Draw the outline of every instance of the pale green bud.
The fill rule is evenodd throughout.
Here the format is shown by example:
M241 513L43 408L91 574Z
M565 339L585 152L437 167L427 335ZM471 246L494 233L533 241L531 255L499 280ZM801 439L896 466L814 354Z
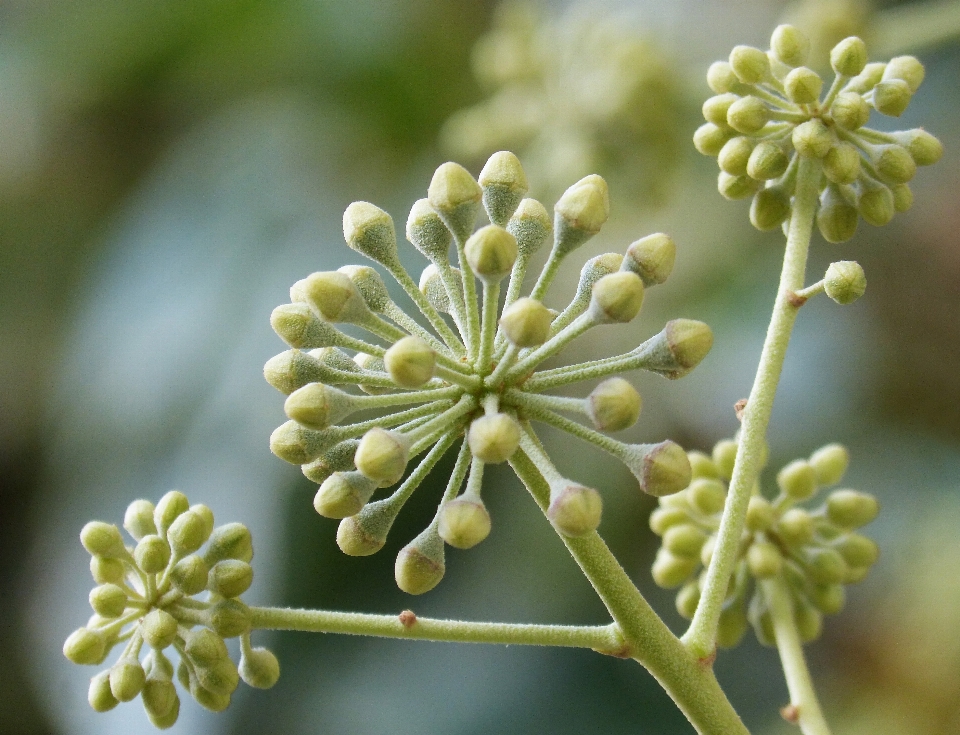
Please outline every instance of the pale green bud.
M847 574L844 580L843 584L856 584L863 581L869 573L870 569L869 567L858 567L848 566Z
M213 532L203 558L207 565L211 566L224 559L236 559L250 563L253 557L252 538L248 529L242 524L234 522L217 527Z
M783 558L777 547L769 542L757 542L751 545L747 553L747 564L750 572L756 579L767 579L778 575L783 565Z
M127 605L127 594L125 590L115 584L100 584L89 592L89 601L92 609L99 615L105 618L116 618L122 615Z
M776 513L772 505L764 498L760 496L754 496L749 499L746 521L746 528L752 532L765 531L769 530L773 525L776 520Z
M223 638L229 638L238 636L250 631L250 612L248 607L240 601L235 599L225 599L217 603L208 611L210 628L218 635Z
M384 546L390 529L399 509L396 504L385 500L367 504L357 515L343 519L339 525L337 535L337 543L343 553L353 556L366 556L377 552Z
M765 52L757 48L741 45L734 47L730 53L729 60L730 66L734 73L740 81L746 84L756 84L766 79L770 74L770 62Z
M895 184L907 183L915 176L917 165L908 150L902 146L893 144L878 146L873 149L872 157L877 170L884 179Z
M852 131L857 130L868 122L870 114L870 107L859 93L849 91L845 91L838 94L831 106L830 113L834 121L842 128Z
M314 507L318 514L324 517L335 519L342 519L357 514L373 495L378 486L377 482L356 471L335 472L320 485L314 499Z
M434 588L441 580L445 572L444 551L444 544L435 527L431 525L415 538L399 552L395 565L395 580L401 590L413 595L422 594Z
M861 266L854 261L841 261L830 264L824 278L824 286L827 296L837 303L843 305L852 303L861 297L864 293L867 285L865 275Z
M782 186L768 186L755 194L751 203L749 216L752 225L760 231L769 231L777 228L789 217L791 210L790 194Z
M486 284L491 285L499 282L510 273L518 255L517 241L505 228L495 225L489 225L480 229L469 238L464 247L466 259L474 273Z
M601 431L619 431L633 426L639 418L642 403L641 396L630 383L618 376L602 381L589 395L586 400L586 411L595 428Z
M374 269L368 266L346 265L337 270L349 278L356 288L369 310L374 312L381 313L385 310L390 302L389 292L379 273Z
M712 557L716 546L716 536L710 536L704 545L701 550L700 557L701 563L706 570L712 561Z
M903 80L908 86L911 94L916 93L923 81L925 74L924 66L914 56L899 56L891 59L886 65L882 77L882 81Z
M819 100L823 85L823 81L817 73L807 67L798 67L789 72L784 80L784 85L787 96L793 103L802 105L815 103Z
M761 184L747 175L733 176L721 170L718 179L718 190L723 197L729 200L734 200L743 199L752 196L760 188Z
M550 334L551 323L553 319L553 313L539 301L525 297L516 300L504 310L499 323L507 340L512 344L518 347L535 347L544 343Z
M123 562L118 559L99 556L91 556L90 565L91 574L95 582L99 584L119 584L125 579L126 571Z
M412 206L406 226L406 237L420 252L432 262L444 264L449 261L449 251L452 240L452 234L431 205L428 199L420 199Z
M509 459L519 446L520 436L520 427L516 420L508 414L497 413L479 417L471 422L468 434L468 441L472 455L484 463L500 463Z
M472 232L478 215L482 196L482 188L465 168L453 162L448 162L441 165L435 172L428 189L428 200L454 235L462 241L466 240Z
M239 669L239 676L250 686L261 689L268 689L273 687L279 679L280 673L280 667L277 657L268 649L261 647L256 647L241 655Z
M822 614L814 607L805 601L801 602L795 600L794 615L796 626L802 642L807 643L811 642L819 638L822 632Z
M135 500L127 507L124 518L123 526L134 539L139 540L148 534L156 534L157 530L154 521L154 505L148 500Z
M122 657L110 668L109 675L111 692L118 701L125 702L133 700L142 691L146 677L143 667L135 657L128 655Z
M264 377L269 384L284 394L288 394L309 383L322 381L326 377L328 372L314 357L294 348L270 358L264 366Z
M753 178L759 180L767 180L777 178L785 172L789 162L789 158L781 146L767 141L761 141L753 149L748 160L746 171Z
M737 452L737 442L733 440L722 440L716 443L712 451L712 458L722 479L729 480L732 476L734 466Z
M368 202L358 201L348 205L343 216L343 232L346 243L350 248L390 269L400 267L397 251L396 234L392 218L385 211Z
M817 487L816 471L807 460L795 460L781 469L777 476L777 483L782 492L793 500L802 501L810 498L816 493Z
M314 307L327 322L362 323L372 316L371 312L359 290L352 280L345 274L338 271L313 273L304 280L303 291L308 303Z
M410 443L409 439L397 432L385 430L377 427L370 430L363 436L357 449L354 461L359 472L377 483L379 487L388 487L401 479L406 468Z
M719 61L711 64L707 73L707 81L710 88L717 94L724 94L730 92L735 88L739 81L730 64L726 62Z
M153 609L143 619L140 629L146 643L156 650L162 650L173 644L178 632L178 624L175 618L169 613L160 609Z
M228 696L234 692L239 682L239 674L237 668L229 658L224 658L209 665L197 667L197 674L198 684L203 688L217 695Z
M858 149L853 144L846 142L838 142L829 150L823 161L823 170L826 177L831 181L838 184L852 184L859 178L861 167L861 159Z
M659 536L663 536L668 529L676 525L689 522L690 516L686 510L679 508L661 508L654 509L649 518L649 525L652 531Z
M642 306L644 295L644 286L640 277L629 271L619 271L602 277L594 285L591 293L590 314L597 323L628 323L636 316Z
M590 175L580 180L568 188L554 206L556 239L555 248L559 254L565 254L580 246L599 231L609 217L610 209L608 188L604 179L597 175Z
M800 155L810 158L824 158L835 142L835 137L828 127L819 119L812 119L796 126L793 130L791 139L794 147Z
M519 258L527 259L540 249L547 240L553 228L551 218L545 207L535 199L528 198L522 200L506 226L507 231L514 236L517 242Z
M877 515L879 511L879 504L875 497L869 494L849 489L843 489L832 492L827 499L827 512L831 521L842 528L853 529L870 523Z
M211 527L200 513L190 510L178 517L170 527L167 533L167 537L174 553L178 557L193 553L205 543L212 531Z
M447 544L460 549L469 549L483 541L489 535L491 528L491 519L483 503L479 498L466 497L462 496L442 505L439 515L438 532L440 536Z
M849 465L849 452L842 444L833 443L816 450L811 456L809 461L816 473L818 486L825 487L838 483L843 477Z
M165 569L170 559L171 553L170 547L164 539L156 535L149 535L140 540L134 550L134 558L139 568L147 574L159 573Z
M323 430L336 423L353 412L353 397L338 389L319 383L309 383L290 394L285 401L284 410L287 416L299 424L315 430Z
M515 154L507 151L500 151L492 155L485 164L478 178L479 183L483 191L483 205L492 223L504 228L523 197L529 189L527 179L519 160Z
M707 516L722 512L726 497L726 488L719 480L702 477L692 481L688 491L692 507L700 513Z
M846 242L854 236L859 222L859 213L857 208L851 203L835 185L828 185L821 196L820 207L817 213L817 224L822 236L829 242L834 243Z
M175 723L179 713L179 699L174 684L170 680L147 678L141 696L144 708L152 724L160 729L170 728Z
M711 123L706 123L698 128L695 132L693 137L693 141L696 148L701 154L714 157L718 156L723 147L733 136L733 132L729 130L726 126L721 127Z
M836 583L825 584L821 585L814 585L810 590L810 599L817 608L825 614L837 614L845 607L846 595L845 590L840 581Z
M692 478L719 478L718 470L712 458L701 452L692 450L687 453L688 459L691 465Z
M713 342L713 336L712 331L708 325L700 321L687 319L676 319L668 322L663 331L666 347L671 357L674 369L667 368L659 372L672 379L681 377L687 374L703 360L712 348Z
M407 388L419 388L431 380L434 374L436 362L436 354L432 348L420 338L415 336L408 336L399 340L385 352L383 359L385 367L391 378L397 385Z
M334 447L312 462L301 466L301 470L306 477L319 485L335 472L348 472L356 469L354 462L354 456L359 443L359 439L350 439L338 443Z
M676 246L672 238L663 233L654 233L638 240L631 244L627 249L621 264L621 269L636 273L647 287L664 283L672 272L676 257Z
M741 601L735 601L731 604L725 603L718 618L717 637L716 642L718 647L725 648L732 648L739 644L748 628L748 620Z
M228 657L228 650L222 638L209 628L199 627L190 630L185 636L185 651L188 657L194 661L197 666L208 667Z
M727 122L730 127L741 133L749 135L759 132L770 119L770 111L763 101L753 96L747 96L741 98L732 104L728 110Z
M88 702L94 711L101 713L111 710L119 704L119 700L114 696L110 688L109 671L103 671L92 677L90 683L88 691Z
M865 221L876 226L883 226L890 222L895 213L893 194L889 187L863 178L862 186L858 202L858 211Z
M838 75L849 77L855 77L863 71L868 61L868 56L866 46L860 38L852 36L841 41L831 50L830 57L831 66Z
M865 93L872 89L881 80L887 64L880 61L866 64L863 71L854 78L846 85L845 90L861 94Z
M656 497L661 497L679 492L690 484L692 474L689 460L685 451L677 443L667 440L656 444L630 445L631 455L623 460L637 479L643 492Z
M71 634L66 640L63 647L64 656L73 663L81 665L94 665L102 662L108 651L108 645L105 636L99 631L86 628L79 628Z
M807 568L810 578L819 585L837 584L842 582L846 573L846 563L840 553L833 549L820 549L808 550L807 559Z
M190 506L188 499L184 494L176 490L172 490L165 494L157 504L154 514L154 521L158 535L164 536L174 521L182 514L188 511Z
M698 527L689 523L685 523L669 527L663 535L663 548L678 557L698 558L703 546L707 539L707 535Z
M934 136L922 129L914 129L894 134L900 143L906 147L917 166L925 166L932 165L938 162L942 156L943 150L942 143Z
M894 205L896 212L902 213L908 211L912 206L914 198L912 191L907 184L899 184L891 187L894 199Z
M779 536L788 544L794 546L805 545L812 540L814 533L814 526L813 519L807 511L799 508L793 508L785 512L778 522L776 530Z
M693 618L700 600L700 590L697 582L690 582L682 587L678 593L675 602L678 613L684 618L689 620Z
M192 504L189 510L200 518L204 525L204 532L205 540L209 537L213 530L214 526L214 515L212 510L204 504Z
M203 591L206 587L208 572L208 567L204 560L198 555L190 555L177 562L171 569L170 578L173 584L187 596L193 596Z
M907 82L899 79L892 79L879 82L873 89L872 103L874 108L882 114L898 118L908 107L912 97L912 93Z
M192 680L190 688L191 695L197 703L206 709L212 712L222 712L229 706L231 699L231 695L220 695L210 691L201 686L198 682Z
M800 66L805 63L810 51L810 41L804 33L792 25L779 25L772 34L770 45L775 57L784 64L795 67Z
M875 542L864 536L855 533L851 533L843 536L835 542L835 547L849 566L857 568L869 567L876 563L879 556L879 548Z
M209 570L207 584L209 590L225 598L235 598L240 596L251 586L253 579L253 570L249 563L233 559L227 559L217 563Z
M565 479L559 479L550 483L550 500L547 515L556 530L565 536L578 537L586 535L596 530L600 523L602 511L602 501L600 495L595 489L586 487Z
M92 555L111 559L126 556L126 550L121 533L115 525L97 521L87 523L82 529L80 535L80 540L85 549Z
M722 127L727 124L727 113L730 106L739 99L738 95L730 93L725 93L708 98L703 104L702 109L702 113L706 121Z
M437 265L430 264L422 271L418 285L419 289L424 295L429 303L439 312L448 314L452 312L452 307L449 296ZM458 282L462 277L459 269L452 269Z
M654 582L661 588L669 589L677 587L686 582L693 573L698 563L695 559L677 557L661 547L657 553L651 571Z

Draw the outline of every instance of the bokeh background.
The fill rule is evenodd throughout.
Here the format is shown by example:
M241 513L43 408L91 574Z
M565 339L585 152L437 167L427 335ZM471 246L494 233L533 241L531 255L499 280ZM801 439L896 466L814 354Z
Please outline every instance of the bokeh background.
M355 261L340 237L340 213L354 199L374 200L401 222L438 164L454 156L478 172L484 156L505 146L518 152L548 206L565 186L588 172L607 176L613 191L613 220L583 251L584 257L618 249L649 231L670 231L680 246L671 281L651 292L636 323L580 341L573 356L587 358L634 346L676 316L704 319L715 329L716 349L693 375L675 383L637 373L645 411L630 440L673 439L702 450L737 430L732 405L749 390L778 276L781 238L750 229L746 203L727 203L715 192L715 163L692 150L707 65L738 42L764 46L775 23L790 16L823 44L859 32L878 55L915 52L927 66L927 80L899 126L925 125L947 149L939 166L919 172L913 209L882 230L863 225L854 241L837 247L815 239L810 281L836 259L857 259L868 273L868 294L849 308L819 298L803 308L771 426L772 469L831 440L846 443L854 458L846 483L879 495L883 514L869 529L884 550L880 563L809 651L827 713L839 734L948 735L960 732L960 163L959 2L776 2L772 0L510 4L432 0L88 0L9 0L0 7L0 662L0 730L4 733L144 733L153 731L137 703L96 716L85 703L88 671L68 664L60 652L64 637L87 618L88 564L76 534L87 519L119 520L128 501L178 488L253 531L257 552L252 602L511 621L601 623L605 613L537 509L508 472L494 472L485 495L495 523L490 540L470 552L449 552L446 580L425 598L408 598L392 583L393 554L429 521L439 488L424 485L404 511L384 552L362 560L343 556L333 543L336 525L311 511L312 484L268 452L267 436L282 419L282 401L261 377L262 362L283 348L267 321L293 280ZM690 727L640 666L586 652L418 643L297 634L256 635L278 652L284 674L269 693L240 688L229 711L215 716L186 700L175 733L689 733ZM645 526L651 505L624 470L547 430L545 436L560 466L605 495L603 533L628 571L675 630L683 630L670 595L653 587L648 572L657 541ZM775 652L749 639L717 660L718 675L753 732L790 733L776 712L788 699ZM571 293L578 268L570 264L555 292Z

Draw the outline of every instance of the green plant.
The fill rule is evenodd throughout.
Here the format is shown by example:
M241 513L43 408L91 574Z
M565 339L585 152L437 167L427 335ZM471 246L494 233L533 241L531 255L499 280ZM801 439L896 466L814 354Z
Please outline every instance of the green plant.
M805 302L821 292L843 305L864 293L864 271L850 260L832 264L820 282L804 287L807 254L815 222L827 240L848 240L860 218L881 225L910 203L908 182L917 167L939 159L940 142L922 130L883 134L864 127L871 110L899 115L922 80L923 68L912 56L869 65L860 39L846 38L830 54L836 77L824 96L819 75L804 66L807 41L795 28L779 26L768 51L739 46L707 76L717 96L704 103L705 125L694 136L698 149L720 159L720 192L731 198L754 196L750 220L761 230L783 225L787 238L781 281L754 387L741 409L741 433L705 454L684 451L671 441L635 446L604 436L637 421L641 397L618 373L642 368L676 379L695 368L713 345L708 326L689 320L671 320L659 334L627 353L570 366L536 370L591 327L629 322L639 313L646 289L667 280L675 258L674 242L660 233L633 242L624 255L609 253L586 261L575 296L563 313L550 312L541 302L564 259L599 231L610 213L605 181L590 175L568 188L549 215L527 192L526 177L515 155L501 151L490 158L477 180L455 163L441 165L407 221L406 237L430 262L417 283L401 266L391 217L370 203L354 202L343 215L346 243L394 276L434 331L428 329L393 303L376 269L360 266L310 275L291 287L291 303L275 308L270 323L291 349L267 361L264 377L284 395L288 420L271 435L271 450L320 485L313 505L320 515L342 519L336 541L345 553L361 556L378 552L403 505L445 452L460 440L459 455L433 521L396 557L396 582L406 593L423 594L438 584L444 575L444 544L466 549L484 540L492 525L480 492L485 464L507 462L530 492L608 609L614 622L598 627L487 623L428 619L406 611L396 616L246 606L239 598L253 582L251 536L240 523L215 528L211 511L172 491L155 506L141 499L130 505L123 524L137 544L128 548L117 526L92 521L81 533L97 586L90 597L95 616L67 639L63 652L73 663L101 664L115 644L126 643L118 662L91 679L90 704L100 712L140 695L152 723L172 726L180 707L166 650L172 646L181 657L176 677L202 706L223 710L240 679L255 687L273 686L280 666L269 651L251 648L251 630L280 629L455 641L574 646L635 660L651 671L700 733L746 733L711 671L717 645L734 645L752 623L760 640L778 646L792 700L783 714L809 735L828 733L802 653L802 642L818 637L823 614L840 611L845 585L861 580L876 558L876 545L854 531L877 515L876 501L866 493L837 489L815 510L795 507L842 478L849 458L840 445L829 445L779 471L777 498L764 499L757 480L767 455L766 429L794 321ZM681 586L676 606L693 621L685 636L675 637L639 592L596 532L603 504L597 491L560 475L534 432L532 422L548 423L600 448L628 465L643 491L662 499L650 525L664 540L652 572L658 585ZM553 232L552 247L528 297L520 298L528 263ZM605 379L584 399L544 395L550 389L593 378ZM341 332L336 323L355 325L390 345L386 347ZM390 409L375 419L340 425L353 411ZM222 639L240 637L240 667L231 663ZM375 491L400 483L391 496L371 502ZM560 411L584 415L595 428L570 420ZM492 224L474 231L482 207ZM426 454L408 475L410 459Z

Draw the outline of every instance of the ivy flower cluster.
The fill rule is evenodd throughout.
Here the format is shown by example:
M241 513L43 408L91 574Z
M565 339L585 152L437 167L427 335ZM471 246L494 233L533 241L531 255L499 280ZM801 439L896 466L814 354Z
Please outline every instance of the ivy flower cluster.
M786 581L792 597L794 618L802 642L814 641L821 633L823 615L838 614L845 604L845 585L862 581L878 558L878 545L855 530L875 519L880 507L873 495L850 489L834 489L818 507L810 509L798 505L815 498L819 491L841 482L850 460L846 448L832 443L817 450L807 459L793 460L777 473L778 496L770 501L756 489L749 503L745 528L739 548L737 564L720 617L716 644L725 648L738 644L750 622L761 644L775 645L774 629L762 581L778 577ZM689 453L694 478L689 487L679 493L662 499L650 518L650 527L663 541L652 568L654 581L663 588L680 588L675 602L680 615L691 620L699 603L704 576L696 572L710 563L737 451L737 441L725 440L716 443L711 456L697 452Z
M88 697L91 708L102 713L139 696L150 721L160 729L170 728L178 718L181 703L174 681L174 668L166 652L172 647L180 658L175 677L199 704L216 713L226 708L241 678L252 687L271 688L279 677L279 662L267 648L251 648L249 609L239 598L251 586L253 549L250 533L241 523L230 523L215 528L212 510L202 504L191 505L181 492L169 491L155 506L145 499L132 502L126 512L123 525L136 544L128 545L117 525L96 521L84 525L79 540L92 556L90 566L96 585L88 596L94 613L86 625L73 632L64 643L63 654L75 664L101 665L114 647L123 643L122 653L113 665L92 677ZM231 661L224 639L240 636L240 666Z
M799 158L817 159L821 164L820 199L815 222L824 239L835 244L853 238L860 218L879 227L911 207L914 198L909 184L919 166L933 165L942 155L942 143L922 129L882 132L866 127L872 111L898 118L906 109L924 78L924 67L912 56L898 56L885 63L869 63L864 41L850 36L836 45L829 54L834 78L824 93L824 79L805 65L811 44L794 26L781 25L773 32L770 51L739 45L731 51L728 62L715 62L706 77L715 94L702 105L706 123L695 132L694 143L701 153L717 158L721 170L717 189L728 199L752 198L750 221L759 230L772 230L788 221L796 185Z
M266 381L288 396L283 406L289 419L272 433L269 446L278 457L301 466L305 475L319 484L313 507L324 517L341 519L336 542L347 555L369 555L381 549L402 506L444 454L460 440L456 462L432 523L400 551L395 565L398 587L413 595L431 590L444 575L444 544L469 549L488 536L492 522L480 494L485 465L506 462L521 448L550 483L549 519L560 533L577 537L594 531L601 520L600 493L562 475L547 456L529 421L539 421L571 433L626 463L645 492L658 496L678 492L690 482L687 454L673 441L630 445L600 433L625 429L637 421L642 400L635 389L617 374L641 368L677 379L697 365L712 347L712 331L702 322L679 319L630 352L577 365L538 369L593 326L630 323L641 309L645 288L664 282L674 265L675 245L667 235L655 234L632 243L624 255L609 252L586 261L573 300L558 313L543 302L563 260L597 233L609 216L608 186L600 176L588 176L567 189L550 215L540 202L525 197L529 185L519 161L512 153L495 153L476 179L462 166L449 162L436 169L425 198L413 204L406 226L406 238L429 262L417 281L401 265L392 217L371 203L355 202L346 209L343 221L346 245L378 264L397 281L430 329L395 304L377 270L360 265L312 274L291 287L291 303L277 307L270 318L274 330L292 348L266 362ZM544 266L527 297L520 296L531 258L552 241ZM584 398L550 396L548 390L591 379L604 379ZM347 335L336 324L353 325L370 334L372 341ZM386 414L345 424L355 413L384 409ZM390 495L371 502L376 491L399 484ZM491 224L475 229L483 207ZM567 418L564 413L586 418L592 426Z

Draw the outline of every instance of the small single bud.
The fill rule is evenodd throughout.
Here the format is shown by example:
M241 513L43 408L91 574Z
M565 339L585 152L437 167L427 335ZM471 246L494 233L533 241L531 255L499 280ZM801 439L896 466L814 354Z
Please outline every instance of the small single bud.
M222 638L209 628L203 627L197 627L188 631L184 638L186 655L199 667L208 667L228 657L228 650Z
M396 234L392 218L385 211L368 202L358 201L348 205L343 216L343 232L346 243L350 248L390 269L399 266L396 241Z
M634 273L627 271L620 271L602 277L593 287L589 312L597 323L628 323L637 315L643 303L644 287L641 278Z
M810 598L813 603L819 610L825 614L837 614L845 607L846 593L842 584L838 581L837 583L818 585L813 586L810 591Z
M428 199L420 199L412 206L406 225L406 237L419 251L433 263L447 264L449 260L449 251L453 236L431 205Z
M843 536L835 542L835 547L849 566L857 568L870 567L875 564L879 556L879 548L875 542L868 538L857 533L850 533Z
M378 483L355 470L345 472L335 472L320 485L314 499L314 507L318 514L324 517L335 519L343 519L354 515L359 512L372 496L378 487Z
M886 65L882 77L882 81L901 80L907 84L911 93L916 93L923 81L925 74L924 66L914 56L900 56L892 58Z
M669 527L663 535L663 548L678 557L691 558L698 558L703 545L707 539L707 534L696 526L690 523L685 523Z
M212 534L203 558L207 565L210 566L224 559L236 559L250 563L253 557L252 538L248 529L241 523L229 523L215 528Z
M771 37L771 49L778 60L787 65L795 67L800 66L806 61L810 50L810 41L804 33L792 25L779 25L774 31Z
M482 189L466 169L452 161L443 164L435 171L428 189L428 200L449 228L460 241L465 241L473 230L477 217L482 197Z
M156 535L148 535L143 538L134 549L134 558L139 568L147 574L155 574L164 570L169 562L171 553L170 547L164 539Z
M124 655L110 668L109 675L111 692L118 701L125 702L133 700L142 691L146 677L143 667L135 657L128 655Z
M896 212L902 213L908 211L911 207L913 203L913 192L907 184L899 184L891 187L894 199L894 205Z
M376 270L368 266L348 265L339 268L338 272L347 276L357 289L368 309L373 312L382 313L388 306L390 302L390 296L384 281Z
M912 97L912 93L907 82L898 79L880 81L873 89L872 103L874 108L882 114L898 118L908 107Z
M833 549L815 548L807 551L807 568L809 576L816 584L823 585L841 583L846 573L846 564L839 552Z
M176 518L189 510L189 501L183 493L173 490L165 494L156 505L154 516L154 520L158 535L164 536Z
M578 537L586 535L596 530L600 523L602 511L602 501L600 495L595 489L586 487L565 479L560 479L550 484L550 501L547 513L548 518L558 532L568 537Z
M878 172L884 180L895 184L906 183L913 179L916 173L917 165L908 150L902 146L894 144L878 146L873 150L873 160Z
M406 468L410 441L403 435L394 431L388 431L377 427L370 430L363 436L357 449L354 461L358 470L367 477L377 482L379 487L388 487L401 479Z
M627 249L620 268L636 273L647 287L664 283L672 272L676 257L676 246L672 238L663 233L654 233L638 240L631 244Z
M105 618L119 618L127 607L127 594L125 590L115 584L100 584L89 592L89 602L95 613Z
M810 158L824 158L836 141L835 137L828 127L819 119L812 119L796 126L793 130L791 139L794 147L800 155Z
M227 559L217 563L209 570L207 586L211 591L225 598L235 598L240 596L251 586L253 579L253 569L248 563L233 559Z
M724 94L732 91L739 82L737 77L729 63L719 61L711 64L707 73L707 82L710 88L717 94Z
M439 513L438 534L447 544L460 549L469 549L480 543L489 535L491 528L491 519L483 503L479 498L466 497L462 496L444 504L441 508Z
M789 217L791 210L790 194L782 186L768 186L755 194L752 201L749 216L752 225L760 231L769 231L777 228Z
M284 410L287 416L301 425L314 430L323 430L336 423L353 412L353 397L338 389L317 382L308 384L291 393L284 402Z
M506 226L507 231L514 236L517 242L519 257L523 259L528 259L543 246L552 230L552 223L551 218L545 207L535 199L528 198L522 200Z
M739 45L734 47L730 53L729 60L730 66L734 73L740 81L746 84L756 84L765 80L770 74L770 62L765 52L760 49L749 46Z
M643 492L656 497L661 497L680 492L690 484L692 474L689 460L685 451L675 442L668 440L656 444L640 445L631 445L632 455L625 460L628 467L637 479Z
M177 636L178 630L177 620L169 613L160 609L153 609L143 619L140 629L146 644L157 650L162 650L173 644Z
M114 525L97 521L87 522L81 531L80 540L85 549L92 555L110 559L126 556L126 549L123 542L123 538L118 528Z
M819 638L822 632L822 614L815 607L804 601L804 603L795 602L794 615L796 626L802 642L807 643L811 642Z
M677 595L675 604L678 612L682 617L689 620L693 618L700 600L700 591L698 583L694 581L683 586Z
M119 700L114 696L110 688L109 671L103 671L91 678L90 685L88 691L88 702L93 710L99 713L106 712L113 709L119 704Z
M705 454L695 450L687 452L688 459L690 463L693 478L703 478L714 479L719 477L719 472L712 458Z
M222 712L229 706L231 699L231 695L219 695L206 689L194 680L190 686L190 693L196 702L206 709L212 712Z
M829 180L837 184L852 184L859 178L861 167L861 160L859 152L853 144L846 142L837 142L828 152L823 161L823 172Z
M358 514L342 520L337 530L337 543L343 553L353 556L367 556L377 552L384 546L390 529L400 507L387 500L367 504Z
M776 527L776 531L783 541L792 546L800 546L805 545L813 539L814 531L814 523L812 518L806 510L799 508L793 508L786 511L778 521Z
M767 579L778 575L783 565L783 558L777 547L769 542L757 542L751 545L747 553L747 562L750 573L757 579Z
M444 544L435 527L431 525L404 547L398 554L395 565L395 579L398 586L404 592L414 595L422 594L434 588L441 580L445 572L444 551Z
M817 491L816 472L810 463L805 460L795 460L781 469L777 476L777 483L781 491L787 496L796 501L802 501L811 498Z
M200 556L194 554L186 557L177 562L171 569L170 578L174 585L187 596L191 596L201 593L206 587L208 572L208 566Z
M236 637L250 631L250 612L248 607L237 599L225 599L217 603L208 611L210 628L221 638L227 638Z
M63 646L64 656L74 664L83 665L94 665L102 662L108 651L107 641L101 632L85 628L80 628L70 634Z
M604 179L597 175L591 175L580 180L568 188L554 206L555 217L556 242L555 247L561 255L578 247L598 232L609 217L610 209L608 188Z
M857 130L868 122L870 114L870 107L860 94L849 91L845 91L838 94L831 106L830 113L834 121L842 128L852 131Z
M649 518L649 525L652 531L659 536L663 536L668 529L676 525L689 522L690 517L687 511L681 508L661 508L654 509Z
M787 96L793 103L802 105L815 103L819 100L823 85L823 81L819 75L811 69L804 67L798 67L789 72L784 80L784 85Z
M468 434L468 441L472 455L484 463L496 464L508 460L518 448L520 439L520 427L516 420L508 414L497 413L479 417L471 422Z
M748 504L748 509L746 519L746 528L751 531L756 532L769 530L773 525L776 520L776 513L772 505L764 498L760 496L752 496Z
M895 213L895 209L892 191L886 185L864 179L858 201L858 210L863 219L874 226L883 226L890 222Z
M693 573L698 563L696 559L677 557L661 547L657 553L651 570L654 581L659 587L668 589L677 587L686 582Z
M148 500L135 500L127 507L124 518L123 526L134 539L138 541L145 536L151 534L156 534L157 530L154 521L154 505Z
M922 129L912 129L895 135L899 141L908 150L916 165L921 166L933 165L939 161L943 153L943 145L936 137Z
M747 630L749 623L742 602L737 601L732 604L725 604L722 608L718 621L716 642L718 647L727 648L732 648L739 644Z
M728 141L733 137L733 133L726 126L721 127L711 123L706 123L698 128L695 132L693 137L693 141L696 148L701 154L713 157L717 156Z
M315 308L326 321L333 323L359 323L370 318L371 313L359 290L351 279L345 274L338 271L313 273L303 281L303 293L307 302Z
M144 708L152 724L160 729L165 729L170 727L174 724L179 713L179 700L174 683L167 679L160 679L147 677L141 695ZM175 715L170 722L171 714Z
M322 381L326 376L327 372L315 358L294 348L279 354L271 358L264 366L264 376L267 382L282 393L288 394L308 383Z
M639 417L642 403L641 396L631 384L622 378L614 377L602 381L589 395L586 400L586 413L597 430L610 432L623 430L634 425Z
M725 93L708 98L703 104L702 109L702 113L706 121L722 127L727 124L727 113L730 106L740 98L736 95L731 93Z
M879 504L875 497L869 494L849 489L843 489L832 492L827 499L827 513L831 521L842 528L853 529L870 523L877 515L879 511Z
M99 556L91 556L90 565L91 574L95 582L99 584L121 584L125 578L126 572L123 562L118 559Z
M306 477L317 484L321 484L335 472L348 472L356 469L354 462L354 456L359 443L359 439L350 439L338 443L334 447L312 462L301 466L301 470Z
M855 234L859 220L859 211L844 195L836 186L828 185L821 196L820 208L817 213L817 224L822 236L830 243L841 243L850 240Z
M824 278L824 286L827 296L837 303L843 305L852 303L858 299L864 294L866 287L866 279L862 267L854 261L841 261L830 264Z
M738 446L736 441L727 439L717 442L712 451L712 458L716 465L721 478L727 480L731 479L735 463Z
M887 64L880 62L873 62L866 65L861 73L854 78L846 85L845 90L853 92L857 94L863 94L871 90L881 80Z
M550 334L551 323L553 319L553 313L539 301L525 297L518 299L512 303L503 311L500 321L500 326L507 340L512 344L518 347L535 347L544 343Z
M753 95L740 98L729 107L727 117L727 122L730 127L739 132L748 135L756 134L766 125L770 118L770 111L763 101Z
M485 164L478 178L479 183L483 191L483 205L492 223L504 228L523 197L529 189L527 179L519 160L515 154L507 151L500 151L492 155Z
M452 312L452 307L447 290L437 266L431 263L422 271L418 285L419 289L424 295L429 303L439 312L448 314ZM462 277L459 269L452 269L455 278L459 281Z
M486 284L491 285L500 281L509 275L518 255L517 241L505 228L495 225L489 225L480 229L469 238L464 247L466 259L474 273Z
M700 514L708 516L721 512L724 508L726 496L726 488L719 480L702 477L693 480L688 491L692 507Z
M209 537L213 530L214 526L214 515L212 510L204 504L192 504L189 510L200 518L204 525L204 532L205 540Z
M777 178L785 172L790 160L781 146L767 141L762 141L754 147L747 164L747 172L750 177L759 180L767 180Z
M245 652L241 656L239 667L239 675L247 685L261 689L268 689L273 687L279 679L280 673L280 666L277 658L269 649L258 647Z
M863 71L868 61L868 56L866 46L860 38L852 36L841 41L831 50L830 57L831 66L838 75L849 77L855 77Z
M668 322L661 333L666 351L669 355L669 360L662 361L671 363L656 371L671 379L675 379L684 376L697 366L706 356L713 347L713 334L709 326L700 321L687 319L676 319Z
M206 521L199 513L190 510L178 517L170 527L167 533L168 540L175 555L179 557L191 554L196 551L206 542L212 530Z
M386 369L392 379L397 385L407 388L415 388L422 387L433 377L436 363L436 354L430 346L417 336L408 336L399 340L385 352L383 359Z
M228 696L234 692L239 682L239 672L231 659L225 658L214 663L209 666L197 668L197 679L201 687L217 695Z
M746 175L738 176L733 176L721 170L718 179L718 190L723 197L729 200L734 200L743 199L752 196L760 187L760 182Z

